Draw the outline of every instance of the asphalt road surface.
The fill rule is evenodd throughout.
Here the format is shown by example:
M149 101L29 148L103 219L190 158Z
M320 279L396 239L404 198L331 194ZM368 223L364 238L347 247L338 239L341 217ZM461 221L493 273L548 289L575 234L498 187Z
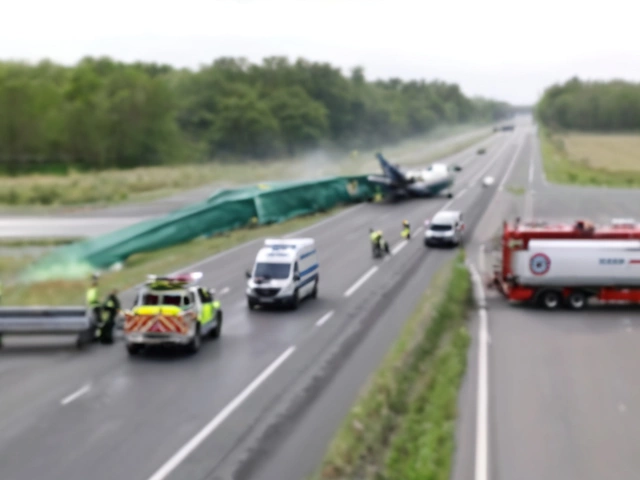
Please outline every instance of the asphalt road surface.
M630 480L638 478L640 467L640 385L638 381L640 328L640 319L637 307L596 306L581 312L564 311L552 312L510 305L494 291L487 291L487 336L480 335L478 318L473 322L474 342L470 353L468 374L460 396L460 412L454 480L532 480L603 479ZM469 246L470 256L481 276L490 272L492 240L500 231L502 220L516 217L573 222L578 219L588 219L598 222L610 222L612 218L637 218L640 193L630 190L551 186L544 177L538 142L528 142L523 149L509 178L482 219ZM480 373L479 344L484 339L486 347L487 374ZM526 193L519 195L509 194L509 187L525 187ZM480 400L483 384L486 389L486 405ZM476 464L488 466L475 473Z
M261 242L252 242L206 260L191 268L204 272L204 282L220 291L225 318L221 339L205 343L198 354L190 357L168 353L129 358L123 345L96 346L86 352L73 352L71 339L67 346L22 338L7 338L0 354L0 384L11 387L0 389L0 479L5 480L102 480L120 478L131 480L242 478L298 479L312 470L323 455L326 444L362 383L383 355L439 265L456 253L451 250L426 251L421 239L423 221L442 208L463 209L470 236L496 189L484 189L479 183L486 173L500 179L530 139L530 128L517 128L515 132L500 132L487 142L488 154L479 156L473 147L447 160L462 164L453 199L414 200L392 205L362 204L291 236L312 236L317 242L320 264L319 298L303 302L297 311L250 311L246 308L244 271L251 265ZM395 254L384 261L372 260L368 240L369 227L383 228ZM400 241L402 219L410 220L416 237L409 242ZM126 306L132 301L132 291L122 296Z
M22 215L15 213L0 212L0 238L75 238L94 237L115 231L145 220L165 215L171 212L206 199L220 188L235 188L239 185L212 184L184 192L169 197L143 203L137 202L104 208L82 207L69 207L55 213L47 214ZM413 162L431 153L475 137L488 129L475 130L443 139L426 145L416 150L406 152L401 155L392 157L393 162Z

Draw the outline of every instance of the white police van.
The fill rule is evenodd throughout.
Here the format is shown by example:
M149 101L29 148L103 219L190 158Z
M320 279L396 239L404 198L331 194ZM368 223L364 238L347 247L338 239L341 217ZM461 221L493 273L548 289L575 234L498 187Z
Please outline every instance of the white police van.
M295 309L303 298L307 297L316 298L318 289L319 277L319 266L314 239L308 238L300 239L267 239L257 255L253 270L245 272L248 279L246 292L248 305L251 310L258 305L287 305Z

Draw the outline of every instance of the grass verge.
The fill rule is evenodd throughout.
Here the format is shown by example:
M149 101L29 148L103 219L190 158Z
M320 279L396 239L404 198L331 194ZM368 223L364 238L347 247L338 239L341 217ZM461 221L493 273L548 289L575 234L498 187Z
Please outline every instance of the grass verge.
M617 135L605 134L584 134L570 133L562 134L540 128L539 133L544 168L547 179L553 183L626 188L640 186L640 135L634 134Z
M229 162L211 162L206 164L159 167L144 167L126 170L109 170L91 173L71 173L67 175L30 175L14 177L0 176L0 205L15 207L29 206L38 209L55 206L109 205L133 201L147 201L166 196L196 187L216 185L220 187L279 179L283 180L324 176L368 173L372 168L377 171L378 167L373 155L375 151L345 153L317 151L296 158L265 161ZM419 152L406 163L425 163L461 150L491 135L487 131L439 148L437 142L444 141L449 137L472 132L478 125L467 125L437 130L429 135L415 139L409 139L385 150L392 156L404 155L408 152Z
M369 379L330 445L319 469L311 478L318 480L355 479L380 480L449 479L454 448L456 408L458 391L466 366L466 356L470 338L464 324L471 297L471 280L464 263L464 251L437 274L414 312L405 324L399 337L377 370Z
M105 272L100 279L100 289L103 295L114 287L122 291L145 280L147 274L165 274L243 243L268 236L279 236L302 229L328 217L336 214L348 207L339 207L329 211L297 218L277 224L236 230L207 239L198 239L165 249L137 254L130 257L122 270L114 272ZM38 282L30 284L11 284L20 270L34 261L38 257L28 254L18 255L9 253L4 256L0 250L0 279L5 285L2 302L7 305L63 305L84 304L84 295L88 282L83 280ZM247 258L247 269L251 266L252 258ZM240 270L237 275L244 275L244 270ZM210 285L215 288L220 286Z

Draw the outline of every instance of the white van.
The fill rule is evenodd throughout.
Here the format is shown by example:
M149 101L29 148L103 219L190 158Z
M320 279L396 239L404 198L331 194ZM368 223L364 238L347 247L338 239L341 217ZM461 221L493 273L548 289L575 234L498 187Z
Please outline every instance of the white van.
M440 246L444 245L457 246L461 244L464 227L463 214L459 211L439 211L432 219L425 222L425 227L424 243L426 247Z
M247 271L246 275L248 279L246 292L249 309L261 304L276 305L287 305L295 309L303 298L307 297L316 298L319 280L319 264L314 240L310 238L300 239L267 239L257 255L252 271Z

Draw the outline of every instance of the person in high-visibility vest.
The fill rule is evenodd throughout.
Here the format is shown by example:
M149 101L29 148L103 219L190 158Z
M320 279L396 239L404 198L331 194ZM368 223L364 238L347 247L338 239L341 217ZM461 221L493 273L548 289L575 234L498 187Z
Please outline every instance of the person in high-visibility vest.
M410 227L408 220L403 220L402 224L403 226L402 233L401 231L401 236L406 239L410 239L411 232Z
M98 335L99 331L99 326L102 322L101 313L101 306L99 298L98 289L98 283L97 278L93 277L90 288L86 291L86 300L87 308L91 310L93 315L94 324L96 328L95 334Z
M115 327L115 319L121 308L120 302L117 296L117 289L113 289L108 296L103 307L108 316L105 322L100 326L99 333L100 342L104 344L113 344L113 331Z

